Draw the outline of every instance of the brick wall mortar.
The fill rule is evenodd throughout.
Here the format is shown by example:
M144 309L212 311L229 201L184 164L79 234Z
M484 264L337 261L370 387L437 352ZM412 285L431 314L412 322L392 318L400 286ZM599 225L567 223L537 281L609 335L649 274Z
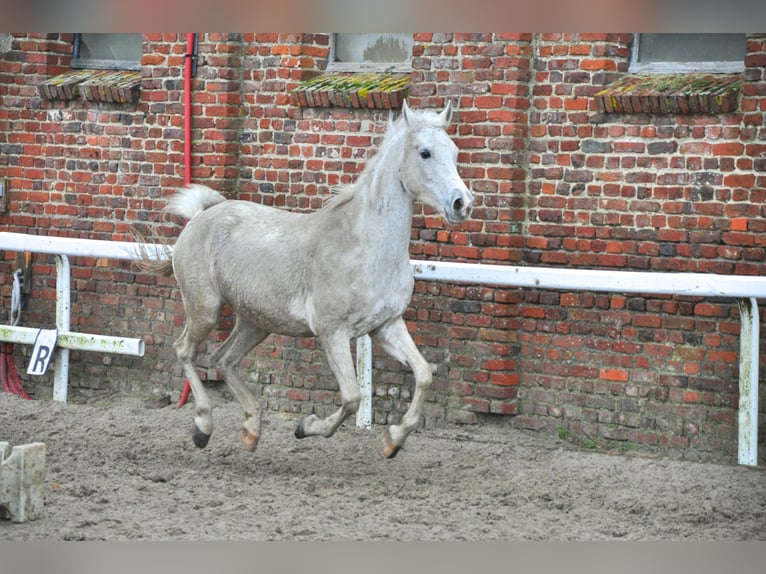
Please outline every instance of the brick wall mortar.
M722 115L604 114L592 95L628 70L630 34L505 34L416 33L409 100L412 107L442 107L449 98L456 106L454 137L460 148L460 172L476 195L475 217L461 227L448 227L428 209L417 209L412 232L412 257L501 264L751 274L764 272L764 110L766 106L763 35L749 35L740 110ZM692 459L733 460L736 453L738 318L735 301L552 292L418 282L406 319L427 359L439 365L424 424L473 423L509 415L514 426L561 433L582 444L644 449ZM138 223L172 239L181 227L158 216L167 193L183 182L182 83L184 34L145 34L140 101L135 106L39 100L35 83L67 69L70 34L14 34L10 51L0 54L0 174L11 181L10 212L0 217L4 229L125 240L129 224ZM330 47L328 34L208 34L200 36L200 69L194 83L194 180L214 186L230 196L293 210L317 210L336 186L353 181L372 155L384 132L388 111L296 107L290 104L289 90L325 68ZM146 333L147 351L144 359L78 354L72 360L73 391L86 394L113 389L141 393L153 387L178 391L181 381L169 346L182 329L183 311L175 281L139 273L130 264L80 259L73 264L75 324L81 331ZM271 336L245 363L252 386L263 393L268 408L326 414L336 407L338 394L316 341ZM396 422L412 396L413 376L375 350L375 422ZM53 260L39 255L34 262L33 292L23 323L43 326L53 322ZM221 380L209 357L234 323L226 309L216 330L200 352L199 367L210 385ZM48 393L50 378L26 383ZM7 253L0 270L9 278L13 262ZM0 284L0 297L10 299L10 284ZM25 361L29 350L18 348L17 361Z

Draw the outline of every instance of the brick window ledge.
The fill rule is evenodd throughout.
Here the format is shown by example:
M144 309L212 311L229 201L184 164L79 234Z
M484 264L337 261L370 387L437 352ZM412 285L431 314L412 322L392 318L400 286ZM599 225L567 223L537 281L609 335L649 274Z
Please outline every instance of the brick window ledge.
M675 74L671 75L631 76L608 85L595 95L597 105L603 113L703 114L731 113L737 111L739 94L742 86L743 79L741 74Z
M87 101L114 102L119 103L134 103L138 101L140 91L141 73L137 71L79 70L72 70L53 77L38 85L38 93L42 98L50 100L68 100L81 99Z
M292 104L302 107L329 107L375 109L400 109L409 89L410 81L409 74L374 73L353 74L327 73L302 82L291 94Z

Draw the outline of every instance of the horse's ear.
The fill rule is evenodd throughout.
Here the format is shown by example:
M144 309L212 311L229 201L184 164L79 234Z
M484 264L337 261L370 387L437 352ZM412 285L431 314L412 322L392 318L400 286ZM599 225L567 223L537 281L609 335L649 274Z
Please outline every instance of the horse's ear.
M410 123L410 109L407 104L406 99L404 99L402 105L402 115L406 123L409 127Z
M452 105L452 101L448 100L446 105L443 111L439 115L440 120L442 121L445 127L450 125L453 111Z

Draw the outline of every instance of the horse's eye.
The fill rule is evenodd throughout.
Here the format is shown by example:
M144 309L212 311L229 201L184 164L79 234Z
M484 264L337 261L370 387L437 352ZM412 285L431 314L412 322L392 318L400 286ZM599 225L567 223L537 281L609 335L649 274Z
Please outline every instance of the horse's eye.
M424 159L428 159L431 157L431 153L430 150L426 149L424 149L420 151L420 156Z

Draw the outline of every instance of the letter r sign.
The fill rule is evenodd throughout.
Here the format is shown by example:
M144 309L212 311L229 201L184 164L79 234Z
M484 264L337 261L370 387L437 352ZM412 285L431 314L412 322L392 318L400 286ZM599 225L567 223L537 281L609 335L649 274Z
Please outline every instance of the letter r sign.
M40 329L37 335L32 353L31 359L26 372L31 375L43 375L46 371L56 345L57 337L57 329L50 330Z

